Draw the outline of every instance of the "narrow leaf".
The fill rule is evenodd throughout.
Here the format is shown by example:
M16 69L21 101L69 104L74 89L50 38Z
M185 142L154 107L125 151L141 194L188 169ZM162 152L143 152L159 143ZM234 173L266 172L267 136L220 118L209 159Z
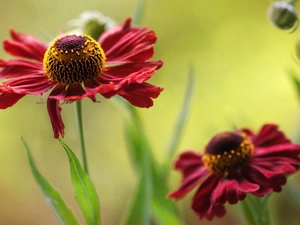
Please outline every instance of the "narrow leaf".
M248 225L254 225L255 223L255 215L252 209L254 209L252 208L256 206L251 202L251 199L247 198L241 202L239 203L243 205L242 206L243 214L246 220ZM247 197L249 197L248 195Z
M149 196L149 191L147 191L149 185L148 182L148 178L144 176L142 176L140 180L137 188L135 192L136 194L133 201L132 201L129 213L124 223L126 225L149 225L150 223L150 206L151 204Z
M61 225L79 225L71 210L66 205L58 191L55 190L50 184L41 174L38 170L36 166L28 146L24 139L21 137L22 142L26 149L31 170L36 181L39 185L45 196L48 203L51 207Z
M124 224L127 225L151 225L151 207L152 185L152 179L151 168L152 158L148 143L145 138L143 133L143 129L141 124L139 118L134 109L131 109L131 113L134 113L135 117L134 118L135 123L126 126L126 131L125 131L127 143L129 149L137 170L140 172L139 177L140 175L139 183L135 193L136 193L128 214Z
M75 190L76 200L81 210L86 221L87 225L101 225L100 214L100 210L98 197L95 189L88 175L84 171L79 161L75 155L69 147L60 139L59 140L67 154L69 159L71 174L72 182L74 190Z
M131 22L135 25L141 24L140 23L142 19L145 7L145 1L143 0L136 0L138 1L135 11L133 18L133 22Z
M168 186L167 179L164 178L160 172L159 167L153 165L152 169L153 189L152 209L155 220L159 225L170 225L168 224L177 225L183 225L183 224L176 206L172 200L166 198L166 196L170 190Z
M125 224L130 225L135 221L138 225L149 224L152 218L157 224L164 225L182 225L181 221L179 217L178 212L173 201L166 199L166 196L169 191L167 181L161 174L159 170L160 168L153 155L140 118L135 108L129 105L126 105L131 116L132 122L126 126L125 133L126 140L129 152L135 165L136 171L138 171L140 176L139 185L136 190L136 194ZM148 189L150 185L152 189ZM149 213L151 213L151 219Z
M183 102L180 113L179 113L174 130L172 133L166 152L166 156L164 160L164 162L161 173L166 178L170 169L171 161L177 148L182 136L184 126L186 123L191 106L195 83L194 79L195 75L194 68L191 66L189 70L188 77L188 82L185 93L185 98L184 96Z
M299 213L300 213L300 194L299 189L300 191L300 186L298 178L294 176L290 177L289 176L289 180L288 184L283 187L283 189L282 193L284 196L284 197L295 210Z
M299 101L300 103L300 81L298 77L297 76L294 71L289 71L289 74L292 80L292 82L293 82L296 89L298 95Z

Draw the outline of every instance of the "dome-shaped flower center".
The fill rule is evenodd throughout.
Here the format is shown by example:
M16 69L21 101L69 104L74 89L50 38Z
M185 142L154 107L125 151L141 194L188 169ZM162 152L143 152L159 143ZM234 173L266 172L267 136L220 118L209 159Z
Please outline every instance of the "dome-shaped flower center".
M231 171L239 171L239 169L251 160L253 152L254 152L254 148L250 140L243 134L239 134L232 132L223 132L214 136L207 145L205 151L203 158L203 162L206 167L211 171L223 175L221 174L227 173Z
M46 74L50 80L63 84L68 84L81 83L89 80L101 75L101 73L103 70L106 57L99 43L90 37L85 35L66 35L68 36L58 38L52 43L45 53L43 63Z

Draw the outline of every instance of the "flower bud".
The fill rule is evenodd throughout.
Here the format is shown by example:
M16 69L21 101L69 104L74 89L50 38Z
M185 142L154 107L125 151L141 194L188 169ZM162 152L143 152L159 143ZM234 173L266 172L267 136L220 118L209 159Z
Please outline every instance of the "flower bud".
M68 25L74 29L69 32L68 33L80 35L81 34L87 34L89 35L96 40L97 40L104 31L113 27L116 25L115 21L109 17L105 16L99 12L97 11L86 11L81 14L80 14L79 18L70 21L69 20Z
M280 29L286 30L290 29L294 27L298 21L298 18L297 13L294 7L286 2L274 2L270 7L268 11L268 15L270 20L273 25Z

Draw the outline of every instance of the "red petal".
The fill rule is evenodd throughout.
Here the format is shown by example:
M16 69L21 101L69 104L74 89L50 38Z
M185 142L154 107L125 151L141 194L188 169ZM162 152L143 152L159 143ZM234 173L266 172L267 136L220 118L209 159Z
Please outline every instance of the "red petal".
M1 84L0 85L0 92L13 92L19 94L25 94L40 95L46 92L52 88L54 84L49 81L47 77L41 74L32 74L34 75L29 75L12 79Z
M193 210L197 213L200 219L207 218L208 220L212 220L214 216L220 217L224 216L226 211L225 210L224 206L221 204L216 204L211 200L211 196L216 187L217 187L220 180L220 177L214 174L212 174L205 180L199 188L194 197L193 200L192 206Z
M140 83L149 79L154 74L155 70L157 70L163 65L163 61L149 61L147 62L127 63L117 66L107 67L105 71L102 76L103 79L109 81L117 82L117 83L122 81L126 78L131 84L131 82Z
M210 173L203 165L202 160L202 156L191 151L187 151L189 152L182 153L179 158L176 162L175 164L175 168L183 173L183 179L178 189L169 194L168 193L168 197L177 199L184 196L187 193L192 190L195 186L200 184L203 179Z
M102 95L106 98L109 98L117 94L119 87L115 86L113 82L105 83L103 82L107 82L100 79L96 79L85 82L85 88L87 97L93 99L96 94L98 93Z
M157 98L159 95L162 90L164 89L147 83L143 83L141 84L130 84L126 87L118 91L118 94L127 100L133 105L138 107L147 108L151 107L153 104L153 102L152 98Z
M60 85L55 88L56 90L48 97L50 98L62 101L73 101L80 100L86 97L86 93L82 86L80 84L76 83L71 85L66 88L66 86L64 85Z
M258 134L254 137L253 138L253 144L257 147L264 147L280 144L290 143L290 140L286 138L284 134L282 132L278 130L278 126L273 124L267 124L263 126Z
M59 107L59 101L54 99L48 98L47 102L47 106L48 112L52 126L53 131L54 135L54 138L58 138L60 136L64 137L64 124L61 117L61 107ZM55 93L55 88L50 94L50 95L54 93Z
M150 59L153 55L154 51L153 46L157 39L154 31L150 30L145 27L144 28L136 27L131 27L131 20L129 17L124 23L124 24L108 30L100 36L99 40L98 40L105 53L108 63L117 62L144 61Z
M0 78L5 79L5 78L9 78L20 77L20 76L34 74L39 73L43 73L43 67L41 63L34 62L23 60L11 60L5 61L0 59L0 67L2 67L2 69L0 72Z
M3 45L5 50L9 53L15 56L19 56L23 57L37 60L41 62L43 61L44 54L47 50L47 46L40 42L39 40L32 36L17 32L13 30L11 30L11 36L13 40L8 40L4 41Z
M5 109L12 106L20 99L26 95L24 94L18 94L11 92L0 92L0 109Z
M226 177L226 179L221 180L218 185L215 189L212 195L212 202L214 202L220 204L224 204L227 202L230 204L235 204L240 200L241 200L245 199L246 195L246 193L251 193L258 190L261 187L257 184L252 183L243 178L238 174L232 175L232 173L230 177Z
M261 187L256 191L250 193L260 197L264 196L267 194L272 192L274 186L278 186L272 180L263 175L263 173L258 169L251 166L247 166L243 168L242 167L241 172L242 176L250 182L256 184L257 184Z

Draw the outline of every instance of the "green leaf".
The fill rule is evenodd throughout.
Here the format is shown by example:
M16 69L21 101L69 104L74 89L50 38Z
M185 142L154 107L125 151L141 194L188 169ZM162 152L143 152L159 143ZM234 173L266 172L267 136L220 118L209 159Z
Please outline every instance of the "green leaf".
M270 194L267 195L263 197L259 197L249 194L248 194L246 199L242 201L243 207L243 212L246 219L247 219L248 225L269 225L271 224L269 212L267 204Z
M142 19L145 7L145 1L143 0L136 0L138 1L135 11L133 18L132 24L135 25L141 24L140 23Z
M300 212L300 194L299 192L300 188L299 181L293 177L289 177L289 181L288 184L283 187L283 191L282 192L285 198L293 207L299 214Z
M150 212L151 202L149 194L150 194L149 185L149 180L146 176L142 176L140 180L137 188L135 192L136 193L134 199L131 204L130 210L124 223L126 225L150 225L151 216Z
M188 82L185 93L185 98L184 96L183 102L180 113L179 113L174 130L172 133L166 152L166 157L165 155L164 163L162 166L161 172L163 177L166 178L170 169L171 161L173 158L175 151L176 151L182 137L183 129L188 117L192 102L193 92L194 94L195 80L195 74L194 69L191 65L189 70L188 77Z
M36 181L39 185L45 196L48 203L51 207L61 225L79 225L71 210L69 209L61 197L61 196L40 173L37 168L34 161L29 148L27 144L23 138L21 136L21 139L26 149L29 161L30 167Z
M158 169L159 167L154 166L153 164L152 170L153 188L153 192L152 207L153 215L157 224L164 225L183 225L183 223L180 217L179 213L173 200L169 199L166 198L166 196L169 192L170 191L168 186L167 181Z
M75 192L77 202L81 210L86 221L87 225L100 225L101 223L100 214L100 210L98 197L95 189L89 177L84 171L79 161L75 155L67 145L60 139L59 140L67 154L69 159L71 174L72 182Z
M137 113L133 107L127 105L130 112L134 115L133 119L134 123L130 124L127 124L125 132L127 144L129 149L135 166L137 171L140 171L140 177L138 186L135 193L136 193L128 214L124 224L127 225L151 225L151 207L152 185L151 163L153 158L151 154L150 148L144 134L141 122Z
M165 198L169 191L166 179L160 173L158 164L153 155L144 130L140 117L135 108L127 104L126 106L131 116L132 123L126 125L125 134L126 140L129 152L136 168L140 175L139 184L136 190L136 194L132 203L130 211L125 224L130 225L135 224L140 225L149 224L153 218L157 224L166 225L180 225L182 224L175 205L173 201Z
M294 83L298 96L298 97L300 101L300 83L299 79L295 73L295 72L291 70L288 72L291 78L293 83Z

